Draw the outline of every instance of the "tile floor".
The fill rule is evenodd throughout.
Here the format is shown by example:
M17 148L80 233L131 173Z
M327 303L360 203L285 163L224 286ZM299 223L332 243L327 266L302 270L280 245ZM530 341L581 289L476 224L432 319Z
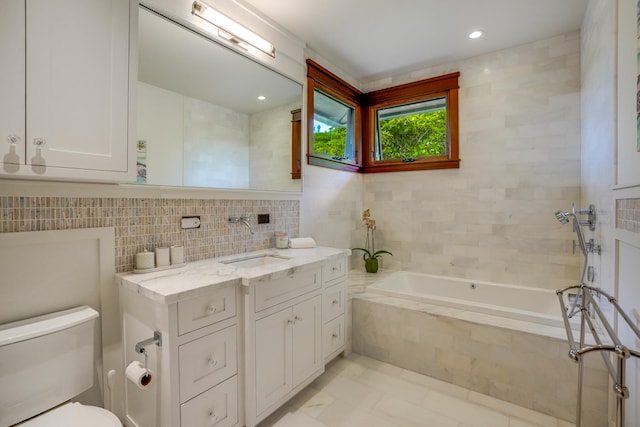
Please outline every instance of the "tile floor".
M556 427L573 427L573 424L478 393L363 356L354 353L346 358L339 358L329 364L325 373L285 405L261 423L259 427Z

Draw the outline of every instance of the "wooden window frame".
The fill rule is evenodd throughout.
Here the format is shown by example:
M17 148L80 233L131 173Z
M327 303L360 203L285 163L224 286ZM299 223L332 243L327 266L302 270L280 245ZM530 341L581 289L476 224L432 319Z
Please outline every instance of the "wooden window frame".
M362 93L355 88L312 60L307 59L307 164L354 172L363 172L361 156L362 138L362 107L360 99ZM336 99L354 109L354 139L355 161L336 160L316 153L313 149L314 119L314 94L316 89Z
M354 172L368 173L446 169L459 168L459 111L458 106L459 72L452 73L367 93L363 93L354 87L312 60L307 58L307 164ZM447 154L442 156L422 157L410 162L404 162L400 159L375 161L376 110L441 97L446 98L447 123ZM317 154L313 150L314 116L314 94L316 89L354 108L354 138L355 162L343 161Z
M458 95L458 79L460 72L449 74L367 93L362 96L362 101L364 105L364 145L363 150L365 154L363 164L365 173L424 170L459 168ZM411 162L404 162L400 159L386 160L375 160L376 113L378 109L385 108L442 97L446 98L447 124L447 141L448 149L446 155L440 156L418 158Z
M292 119L291 118L292 128L292 143L291 158L292 162L291 167L292 171L291 173L292 179L301 179L302 175L301 170L301 127L302 117L301 108L299 108L291 111Z

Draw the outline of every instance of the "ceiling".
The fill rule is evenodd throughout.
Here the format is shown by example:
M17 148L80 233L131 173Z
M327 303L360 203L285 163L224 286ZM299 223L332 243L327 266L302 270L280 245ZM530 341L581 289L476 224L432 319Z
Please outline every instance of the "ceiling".
M362 83L382 77L466 58L554 36L580 28L588 0L276 0L245 0L250 4L291 32L321 56L350 74L354 78ZM485 34L476 40L468 39L469 32L480 29Z

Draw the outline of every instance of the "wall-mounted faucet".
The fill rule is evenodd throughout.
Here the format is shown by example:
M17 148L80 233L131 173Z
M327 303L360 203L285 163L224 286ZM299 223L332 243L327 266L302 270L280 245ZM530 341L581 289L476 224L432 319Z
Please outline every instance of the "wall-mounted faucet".
M233 224L242 223L246 225L253 236L254 232L254 231L249 221L248 222L249 217L247 216L242 216L238 217L230 217L228 218L228 222Z

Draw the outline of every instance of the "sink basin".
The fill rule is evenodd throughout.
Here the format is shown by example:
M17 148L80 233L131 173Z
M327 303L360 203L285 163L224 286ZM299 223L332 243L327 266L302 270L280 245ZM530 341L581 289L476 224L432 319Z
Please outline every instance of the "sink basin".
M222 263L235 266L235 267L248 268L259 267L284 262L290 259L289 258L281 257L266 254L254 256L244 257L230 260L222 261Z

